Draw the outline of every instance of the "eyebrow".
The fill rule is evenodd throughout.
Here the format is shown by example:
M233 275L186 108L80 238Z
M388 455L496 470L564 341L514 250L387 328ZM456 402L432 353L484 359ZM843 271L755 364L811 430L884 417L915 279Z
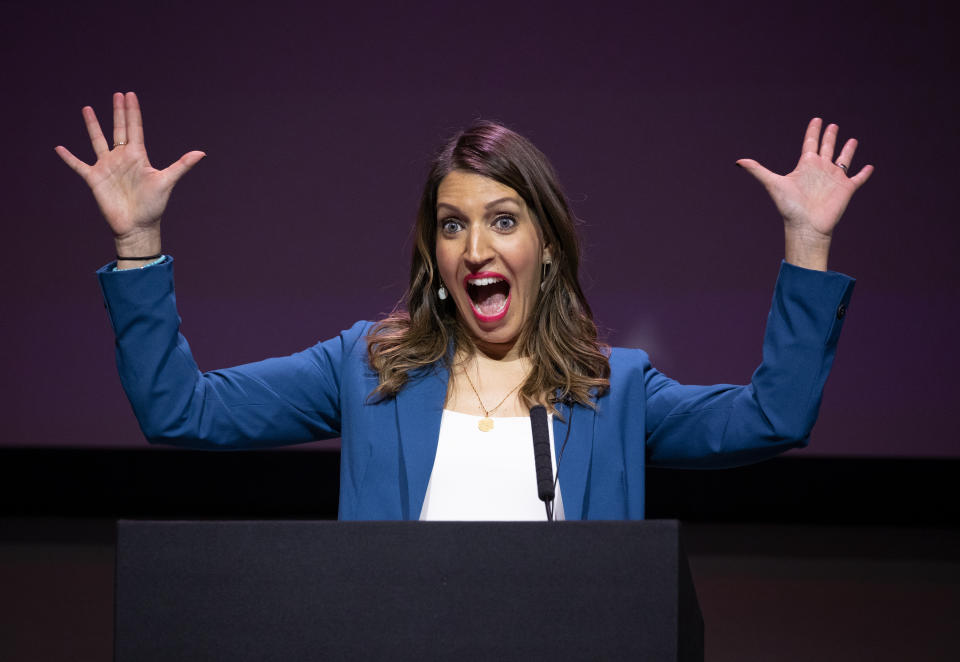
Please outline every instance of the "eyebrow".
M519 207L522 205L517 197L508 196L497 199L490 202L485 205L485 209L490 209L490 208L505 202L511 202L515 204ZM456 206L446 202L438 202L437 207L447 207L459 213L463 213Z

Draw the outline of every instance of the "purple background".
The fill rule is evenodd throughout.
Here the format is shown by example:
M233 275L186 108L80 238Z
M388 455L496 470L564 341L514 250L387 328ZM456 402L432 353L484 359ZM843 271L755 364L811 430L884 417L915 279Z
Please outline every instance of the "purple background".
M500 119L529 137L553 160L583 226L584 286L609 342L648 349L657 367L685 383L746 382L759 359L761 333L782 249L781 222L761 187L732 163L747 155L782 173L793 168L807 119L818 114L862 141L853 169L872 162L878 170L851 205L837 233L830 266L859 280L809 454L897 456L960 456L953 417L958 400L956 339L960 334L957 207L958 27L946 3L560 3L347 3L349 7L301 3L88 4L3 2L0 23L5 158L0 166L4 195L2 370L3 446L140 446L144 443L116 378L110 330L92 271L112 257L111 237L85 185L53 153L62 143L87 161L93 156L78 110L93 104L109 136L111 92L132 89L141 96L150 159L161 168L191 148L209 155L179 184L164 218L164 249L177 259L178 299L187 337L203 370L300 350L361 319L387 312L403 293L411 244L409 231L429 157L441 140L476 117Z

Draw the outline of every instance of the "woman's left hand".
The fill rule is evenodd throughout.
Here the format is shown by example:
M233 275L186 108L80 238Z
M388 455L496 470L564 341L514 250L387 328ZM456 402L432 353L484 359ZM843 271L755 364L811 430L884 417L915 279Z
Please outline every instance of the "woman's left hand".
M833 159L838 130L837 124L828 124L820 139L822 120L814 117L807 127L800 158L794 170L785 176L777 175L751 159L740 159L736 163L755 177L768 192L784 219L788 262L809 268L825 270L832 234L854 192L867 181L874 169L872 165L865 165L855 176L848 176L848 170L857 147L857 141L852 138L847 140L837 158Z

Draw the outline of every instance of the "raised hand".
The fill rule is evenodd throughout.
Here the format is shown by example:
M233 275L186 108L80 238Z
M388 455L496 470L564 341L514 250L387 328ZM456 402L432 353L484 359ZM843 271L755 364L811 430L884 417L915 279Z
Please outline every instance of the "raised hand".
M794 170L785 176L777 175L751 159L741 159L736 162L755 177L768 192L784 220L788 261L810 268L825 269L832 234L854 192L867 181L874 169L872 165L865 165L855 176L847 176L858 142L852 138L847 140L835 161L834 154L838 130L836 123L828 125L820 138L822 122L821 118L813 118L807 127L800 158Z
M97 160L92 166L80 160L63 146L56 146L55 151L69 166L81 176L90 188L117 241L118 251L124 246L136 250L159 250L159 223L174 185L188 170L206 155L200 151L190 151L162 171L151 166L145 149L142 118L137 97L133 92L113 94L113 148L107 143L93 109L87 105L82 112Z

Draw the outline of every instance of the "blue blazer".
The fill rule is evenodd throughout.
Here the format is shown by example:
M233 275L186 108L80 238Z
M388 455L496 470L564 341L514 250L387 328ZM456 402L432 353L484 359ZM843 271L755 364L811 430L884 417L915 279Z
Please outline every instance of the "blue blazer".
M360 322L331 339L293 355L206 373L199 372L185 338L180 334L174 294L172 257L154 267L115 272L109 264L97 272L116 339L116 355L121 380L145 436L150 442L209 449L244 449L292 444L339 436L342 440L339 517L345 520L417 519L420 514L437 447L449 372L441 363L415 373L395 398L375 402L368 397L379 382L367 361L365 337L372 323ZM679 384L653 368L645 351L613 348L610 358L610 389L590 407L561 405L553 424L558 453L569 427L569 441L557 462L566 519L642 519L644 512L644 474L646 466L706 468L746 464L806 444L815 420L854 281L839 273L810 271L782 262L764 337L762 362L747 385L688 386Z

